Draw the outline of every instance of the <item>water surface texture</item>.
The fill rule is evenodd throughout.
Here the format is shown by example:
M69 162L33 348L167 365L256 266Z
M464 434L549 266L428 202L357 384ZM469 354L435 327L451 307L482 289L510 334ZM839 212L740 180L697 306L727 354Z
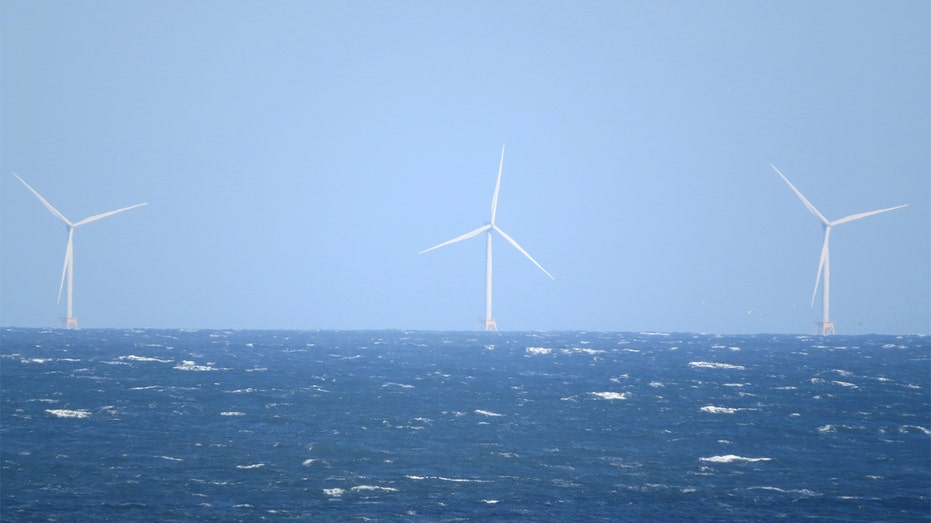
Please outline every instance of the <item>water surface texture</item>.
M813 336L571 332L509 333L371 331L3 330L0 339L0 517L4 521L492 521L928 521L931 503L931 338L918 336Z

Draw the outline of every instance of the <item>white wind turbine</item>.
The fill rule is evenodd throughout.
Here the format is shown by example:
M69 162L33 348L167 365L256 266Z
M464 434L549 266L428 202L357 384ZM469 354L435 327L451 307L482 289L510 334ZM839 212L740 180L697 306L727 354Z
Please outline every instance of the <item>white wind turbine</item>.
M772 163L771 166L788 185L804 204L810 212L821 220L824 230L824 236L818 271L811 302L811 306L813 306L821 278L823 273L822 306L822 318L820 322L815 322L818 327L818 334L827 335L835 333L834 324L829 320L830 305L829 300L830 284L829 238L832 227L838 225L870 216L905 207L909 204L877 210L864 212L851 215L832 221L825 218L805 197Z
M491 221L480 227L462 235L419 252L421 254L473 237L486 231L486 275L485 298L485 331L497 331L496 321L492 318L492 231L496 232L523 254L551 279L556 279L547 271L524 249L512 238L495 224L497 202L502 174L504 151L504 146L502 146L501 159L499 165L499 170L491 205Z
M66 224L68 231L68 237L58 297L58 302L60 303L62 290L67 277L67 306L66 327L70 329L77 328L77 319L73 316L72 303L73 279L73 238L75 228L140 206L147 205L147 203L142 203L92 216L76 222L72 222L56 209L34 189L30 186L15 172L11 173L24 184L41 202L51 213L59 218Z

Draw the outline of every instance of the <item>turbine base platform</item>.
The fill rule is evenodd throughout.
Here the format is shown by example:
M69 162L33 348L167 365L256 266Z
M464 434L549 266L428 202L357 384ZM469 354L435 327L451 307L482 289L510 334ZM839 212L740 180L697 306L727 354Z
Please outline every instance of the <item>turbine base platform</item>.
M69 317L65 318L65 328L70 330L71 329L78 329L78 325L76 317Z
M497 332L498 330L495 319L486 319L485 321L485 325L484 329L486 332L493 331Z
M817 332L815 334L824 335L835 335L835 330L833 322L829 321L816 321L815 323Z

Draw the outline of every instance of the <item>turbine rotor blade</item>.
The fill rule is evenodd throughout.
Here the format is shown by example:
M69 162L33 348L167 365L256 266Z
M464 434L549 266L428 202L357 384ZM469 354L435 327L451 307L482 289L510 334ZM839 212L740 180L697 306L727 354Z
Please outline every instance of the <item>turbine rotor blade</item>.
M43 197L17 174L13 171L12 174L24 184L40 201L51 213L59 218L67 224L67 225L72 226L73 224L59 211L55 208Z
M825 233L823 243L816 280L811 301L810 307L813 307L821 277L828 254L829 250L829 237L831 228L828 225L825 229Z
M68 239L64 261L60 286L58 296L57 302L60 303L62 291L64 286L66 277L73 258L73 244L74 226L69 226L69 230Z
M831 224L811 203L772 163L771 166L788 185L793 191L802 201L809 210L811 212L821 220L826 226Z
M854 214L831 222L832 226L852 221L874 215L894 210L908 206L908 204L901 205L884 209L865 212Z
M126 211L142 206L147 205L147 202L146 202L115 210L95 215L81 220L74 224L74 227L80 226L95 221Z
M552 279L555 280L554 276L545 269L524 249L512 238L506 233L503 230L492 224L491 227L493 229L497 232L512 245L517 249L523 254L542 271L548 276Z
M480 227L474 230L452 239L441 243L427 249L418 252L418 254L422 254L439 248L444 246L464 240L475 236L492 228L492 225L488 224Z
M502 148L500 161L499 166L499 170L494 192L491 207L491 224L495 223L497 205L499 193L502 174L503 168L503 162L505 147L503 144Z

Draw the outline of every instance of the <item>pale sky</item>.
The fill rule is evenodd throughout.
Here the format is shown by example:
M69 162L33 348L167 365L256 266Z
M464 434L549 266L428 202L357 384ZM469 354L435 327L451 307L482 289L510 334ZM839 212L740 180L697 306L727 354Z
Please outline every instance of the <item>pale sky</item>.
M149 205L78 228L75 234L74 312L82 327L479 330L484 308L484 238L478 237L425 254L416 252L486 224L502 145L507 146L496 222L556 278L554 282L500 238L495 244L494 313L501 330L570 330L810 333L821 308L810 306L823 236L820 224L769 166L774 163L828 219L903 204L909 207L835 227L831 234L831 316L839 333L931 333L931 81L931 9L927 1L405 1L1 1L0 15L0 326L56 326L65 306L56 302L68 232L10 172L16 172L72 221L141 202Z

